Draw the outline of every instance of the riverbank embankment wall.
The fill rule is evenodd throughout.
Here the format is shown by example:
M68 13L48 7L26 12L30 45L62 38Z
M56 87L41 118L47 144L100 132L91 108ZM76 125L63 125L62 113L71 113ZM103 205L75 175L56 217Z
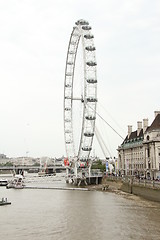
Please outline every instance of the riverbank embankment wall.
M131 179L126 180L122 179L106 178L106 176L103 180L103 183L108 184L110 189L115 190L119 190L142 197L148 200L159 202L160 202L160 183L156 184L156 185L152 182L149 184L145 184L145 182L140 182L134 181L136 182L129 180Z

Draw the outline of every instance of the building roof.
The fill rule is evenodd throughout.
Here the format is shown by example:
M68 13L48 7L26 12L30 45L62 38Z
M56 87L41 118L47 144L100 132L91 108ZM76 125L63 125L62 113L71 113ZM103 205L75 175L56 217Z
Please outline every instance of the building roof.
M148 127L147 131L150 131L160 129L160 114L157 114L157 115L154 120L150 126L151 127Z
M132 142L132 140L138 140L143 139L144 134L143 133L143 129L141 129L139 135L137 133L139 132L137 130L133 132L132 131L130 135L128 139L128 134L126 137L122 144L122 145L126 143L127 142Z
M128 138L128 134L121 145L122 145L122 146L126 144L136 142L143 141L144 135L143 129L141 129L139 135L137 135L138 131L137 130L132 132L131 133ZM150 126L148 126L145 132L156 130L160 130L160 114L157 114L157 115Z

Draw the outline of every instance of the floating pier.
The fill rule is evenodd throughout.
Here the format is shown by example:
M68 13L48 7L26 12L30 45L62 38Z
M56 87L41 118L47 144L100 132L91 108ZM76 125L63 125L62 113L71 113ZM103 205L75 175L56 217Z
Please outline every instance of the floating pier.
M61 190L69 190L84 191L89 191L89 189L87 188L76 188L62 187L50 187L36 186L25 186L24 189L46 189Z
M72 176L67 178L66 182L69 183L70 183L77 186L82 186L93 185L97 185L102 183L102 175L98 175L96 176L92 176L88 177L82 176L84 177L78 177Z

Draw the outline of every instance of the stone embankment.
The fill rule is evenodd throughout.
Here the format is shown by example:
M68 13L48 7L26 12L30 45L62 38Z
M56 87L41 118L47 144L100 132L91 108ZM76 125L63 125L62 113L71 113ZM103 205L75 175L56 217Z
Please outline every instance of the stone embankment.
M112 192L123 195L127 194L131 195L131 194L139 196L152 201L160 202L160 182L150 181L143 180L139 180L135 179L135 180L128 178L123 179L115 177L105 177L107 176L103 177L102 184L96 185L87 186L89 190L107 191Z
M85 186L90 190L103 191L116 192L116 193L121 191L122 181L117 179L112 180L114 179L112 179L103 177L102 182L102 184L95 185L91 185Z

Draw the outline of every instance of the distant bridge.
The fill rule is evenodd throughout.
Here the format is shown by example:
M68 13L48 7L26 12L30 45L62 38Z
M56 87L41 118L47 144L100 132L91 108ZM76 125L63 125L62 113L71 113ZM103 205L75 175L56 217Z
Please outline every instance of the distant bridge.
M13 165L15 166L0 166L0 171L6 170L10 171L14 171L18 172L19 170L24 171L29 171L38 172L42 170L46 170L44 168L39 166L25 165L15 165L17 166ZM54 165L50 165L52 166L47 166L47 170L50 172L57 172L66 170L66 167L64 166Z

